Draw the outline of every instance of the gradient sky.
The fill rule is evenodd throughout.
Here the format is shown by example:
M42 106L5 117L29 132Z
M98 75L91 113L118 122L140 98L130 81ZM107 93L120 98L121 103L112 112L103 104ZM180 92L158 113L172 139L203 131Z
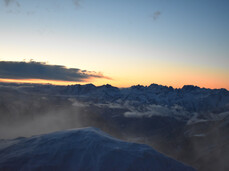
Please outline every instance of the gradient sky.
M51 65L63 65L67 67L78 68L84 70L100 72L104 75L113 79L93 79L91 82L97 85L109 83L115 86L124 87L136 84L148 85L154 83L177 87L181 87L186 84L191 84L209 88L229 88L229 0L0 0L0 60L9 61L20 61L32 59L39 62L47 62Z

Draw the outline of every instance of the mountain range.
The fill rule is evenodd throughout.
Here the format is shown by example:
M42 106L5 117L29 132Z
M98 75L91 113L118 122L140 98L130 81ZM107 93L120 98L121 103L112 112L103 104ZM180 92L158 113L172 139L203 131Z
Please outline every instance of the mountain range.
M214 170L229 170L227 163L229 156L229 92L225 89L208 89L190 85L183 86L182 88L176 88L154 84L147 86L138 85L127 88L118 88L110 85L96 86L91 84L63 86L31 84L16 84L0 83L0 110L0 138L4 139L13 138L24 136L28 137L32 135L41 134L68 129L84 127L97 127L115 137L129 142L142 143L146 144L163 153L177 160L188 164L199 170L209 171Z

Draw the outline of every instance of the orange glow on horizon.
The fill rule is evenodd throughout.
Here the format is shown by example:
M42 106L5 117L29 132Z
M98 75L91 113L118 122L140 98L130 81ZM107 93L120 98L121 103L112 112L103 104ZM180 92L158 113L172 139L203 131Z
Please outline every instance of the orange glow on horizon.
M66 85L79 84L79 82L64 81L60 80L52 80L36 79L6 79L0 78L0 82L11 83L30 83L45 84L61 85Z
M71 81L53 80L33 79L10 79L0 78L0 82L9 83L28 83L43 84L62 85L67 85L82 84L82 85L91 83L97 86L105 85L106 84L110 84L117 87L122 88L130 87L131 86L136 85L138 84L136 80L129 80L129 82L125 81L115 82L117 81L107 80L102 80L104 79L94 81L92 82L75 82ZM185 85L192 85L198 86L202 88L204 88L202 87L214 89L219 88L224 88L228 90L229 90L229 87L221 87L222 84L213 80L209 80L207 81L200 78L199 78L194 81L193 80L195 78L191 78L187 81L183 81L183 84L180 84L178 80L174 81L162 80L160 82L158 81L152 81L148 85L146 81L145 84L141 84L141 85L148 86L153 83L161 85L171 86L175 88L181 88ZM192 81L192 84L190 82Z

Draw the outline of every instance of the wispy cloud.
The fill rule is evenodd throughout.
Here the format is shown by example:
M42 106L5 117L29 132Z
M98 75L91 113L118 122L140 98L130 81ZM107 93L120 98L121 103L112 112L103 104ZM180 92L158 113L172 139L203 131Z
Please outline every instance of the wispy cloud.
M81 5L82 0L72 0L76 8L79 8Z
M9 6L11 4L16 4L18 8L19 6L20 8L20 3L16 0L4 0L6 6Z
M182 106L176 105L169 107L165 105L158 105L154 104L139 106L137 104L137 108L135 105L126 104L128 105L125 105L128 110L128 111L124 113L124 116L130 118L143 118L141 117L150 118L156 116L167 117L172 116L179 120L180 118L183 119L183 120L188 118L188 116L192 116L194 114L191 112L189 112L185 110Z
M101 78L110 79L110 78L103 75L103 74L92 71L83 70L76 68L68 68L64 66L60 65L49 65L45 63L39 62L29 61L31 62L24 62L4 61L0 61L0 78L15 79L37 79L54 80L69 81L84 82L92 78Z
M5 4L6 8L7 7L11 5L16 5L18 7L22 6L21 5L18 0L3 0ZM82 7L81 6L82 0L71 0L76 8ZM53 4L53 5L55 8L57 7Z
M161 11L156 11L156 13L155 11L151 17L153 18L153 20L157 20L161 14Z

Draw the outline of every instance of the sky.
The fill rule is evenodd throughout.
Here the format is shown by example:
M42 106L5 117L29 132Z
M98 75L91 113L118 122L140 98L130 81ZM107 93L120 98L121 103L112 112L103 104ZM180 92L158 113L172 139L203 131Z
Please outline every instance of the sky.
M47 82L57 84L82 83L92 83L96 85L107 84L120 87L126 87L137 84L146 85L153 83L176 87L190 84L208 88L229 88L229 0L223 0L100 0L0 0L0 67L0 81L14 81L23 80L29 82ZM55 72L57 68L62 78L53 75L47 78L47 74ZM48 69L48 72L40 76L38 68ZM71 78L75 75L76 79L63 79L64 76ZM24 63L26 70L19 67ZM70 77L66 76L65 73L71 73ZM30 71L35 74L27 75ZM30 67L35 65L39 67ZM82 80L82 72L84 75Z

